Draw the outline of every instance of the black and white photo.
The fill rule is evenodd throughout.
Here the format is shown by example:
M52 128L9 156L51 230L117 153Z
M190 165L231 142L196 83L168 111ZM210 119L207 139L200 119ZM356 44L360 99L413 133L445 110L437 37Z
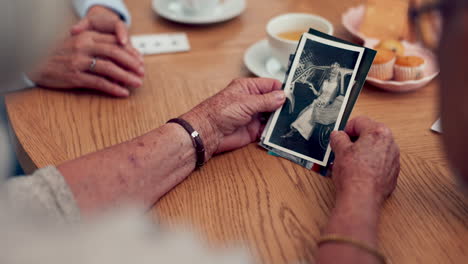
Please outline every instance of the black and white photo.
M326 166L331 152L329 141L330 135L333 130L337 130L345 108L365 49L329 40L310 34L304 34L298 47L297 54L292 63L291 69L285 87L285 92L288 99L284 106L275 112L266 132L264 144L276 149L322 166Z

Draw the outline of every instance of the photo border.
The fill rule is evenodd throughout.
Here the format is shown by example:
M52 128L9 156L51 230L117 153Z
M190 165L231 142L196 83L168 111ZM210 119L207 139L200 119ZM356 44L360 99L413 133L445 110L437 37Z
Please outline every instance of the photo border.
M309 33L304 33L299 44L294 61L293 61L290 72L288 76L284 91L289 95L291 84L295 74L303 52L306 42L309 40L315 41L323 44L360 53L353 70L353 73L349 82L345 97L338 116L334 129L334 131L338 130L346 107L349 99L355 78L365 51L365 47L359 47L337 42L313 35ZM324 160L320 161L289 149L285 148L274 143L270 142L271 136L278 120L280 114L284 107L284 104L280 109L276 110L273 116L271 124L268 129L264 142L264 144L295 156L322 166L326 166L330 157L331 151L330 144L328 145Z

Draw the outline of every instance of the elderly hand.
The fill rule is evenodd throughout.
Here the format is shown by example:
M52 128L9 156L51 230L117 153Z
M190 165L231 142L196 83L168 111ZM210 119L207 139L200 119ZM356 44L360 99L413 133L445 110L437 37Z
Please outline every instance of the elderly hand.
M182 117L194 126L200 133L205 145L206 153L208 158L215 154L237 149L255 141L260 137L263 127L260 121L260 113L265 112L273 112L285 103L285 95L281 88L282 84L276 80L257 78L250 79L239 79L232 82L228 87L199 105Z
M365 117L358 117L348 123L345 131L336 131L332 133L331 140L331 145L336 157L333 167L332 175L336 188L338 198L345 196L351 198L359 196L366 196L363 198L375 201L380 206L393 191L395 189L400 169L400 154L398 145L394 141L391 131L384 125L373 121ZM358 137L357 141L352 142L350 138Z
M129 44L129 36L127 27L121 19L118 14L113 11L112 10L102 6L97 5L90 8L86 16L75 25L72 27L71 32L72 35L77 35L82 33L86 31L98 31L96 32L111 34L116 35L118 40L121 45L125 45Z
M143 62L143 57L131 44L127 26L121 19L119 15L110 9L102 6L97 5L90 8L86 16L75 25L72 28L70 32L73 35L78 35L86 31L95 31L100 33L111 34L116 36L119 44L123 46L136 57Z
M128 96L129 92L128 87L137 88L141 86L144 73L143 61L127 48L120 46L116 37L112 35L93 32L85 32L81 34L69 37L29 76L37 85L52 88L68 89L75 88L85 88L97 90L116 96ZM96 63L93 68L93 62L94 58Z

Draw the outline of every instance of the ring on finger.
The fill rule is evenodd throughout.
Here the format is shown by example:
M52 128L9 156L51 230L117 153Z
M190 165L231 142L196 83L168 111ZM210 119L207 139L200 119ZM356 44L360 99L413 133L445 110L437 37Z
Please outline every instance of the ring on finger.
M91 62L91 63L89 67L89 71L93 72L95 70L97 63L97 58L94 57Z

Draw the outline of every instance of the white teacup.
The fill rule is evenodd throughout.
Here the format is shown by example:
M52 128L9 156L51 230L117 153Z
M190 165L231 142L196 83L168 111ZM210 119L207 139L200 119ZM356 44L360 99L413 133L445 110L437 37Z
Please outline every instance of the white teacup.
M289 63L289 58L296 50L299 40L295 41L281 38L278 35L285 32L304 31L305 34L311 28L333 36L334 31L333 25L327 20L319 16L309 14L297 13L289 13L287 14L281 15L271 19L267 25L267 31L269 44L273 55L280 63L283 68L287 67Z
M221 4L221 0L175 0L180 2L184 11L188 14L199 15L206 15L213 11L216 7Z

